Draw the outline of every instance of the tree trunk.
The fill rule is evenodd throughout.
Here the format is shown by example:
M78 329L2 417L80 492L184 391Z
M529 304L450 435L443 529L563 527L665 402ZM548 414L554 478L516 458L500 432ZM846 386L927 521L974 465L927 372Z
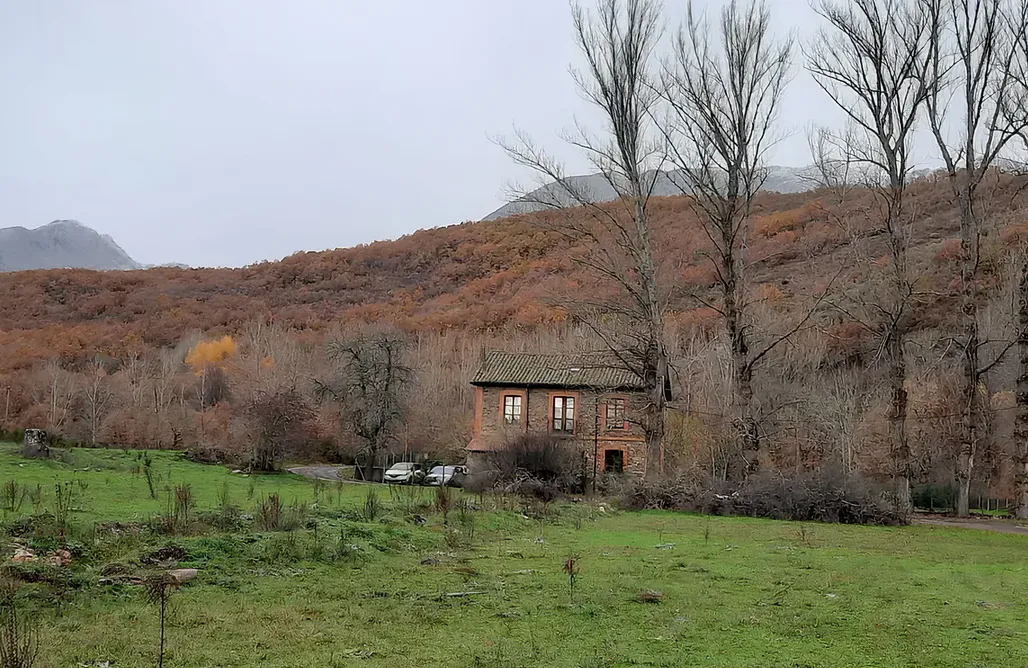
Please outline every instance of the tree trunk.
M969 494L977 446L979 368L979 336L977 320L976 281L978 259L977 232L971 204L972 193L965 193L961 198L961 314L963 322L964 336L962 410L960 430L960 442L957 460L957 516L969 517Z
M647 462L645 469L645 479L652 480L662 477L664 473L663 442L666 428L665 415L667 398L665 392L669 371L669 363L664 341L664 315L656 279L656 270L653 260L652 245L641 176L637 172L631 174L633 195L635 200L635 221L639 247L639 276L645 290L647 327L649 339L647 347L645 367L652 370L652 378L648 372L645 379L650 400L646 422Z
M379 449L373 446L368 448L368 456L363 469L363 477L365 481L372 481L374 472L375 462L378 450Z
M903 334L896 328L889 336L886 346L890 392L890 406L888 415L890 440L894 463L897 509L904 514L912 512L910 481L912 469L911 455L906 430L906 422L908 407L908 396L905 388L906 368L903 346Z
M741 319L742 314L737 297L738 286L733 257L729 254L724 260L724 308L727 332L729 336L733 376L733 421L735 425L737 442L743 458L744 466L743 475L747 476L760 471L760 441L756 423L752 414L753 391L752 386L752 368L749 363L749 353L747 339Z
M1028 257L1023 257L1020 271L1018 297L1018 348L1020 368L1016 384L1016 410L1014 430L1015 452L1014 470L1017 503L1016 514L1017 519L1028 519Z

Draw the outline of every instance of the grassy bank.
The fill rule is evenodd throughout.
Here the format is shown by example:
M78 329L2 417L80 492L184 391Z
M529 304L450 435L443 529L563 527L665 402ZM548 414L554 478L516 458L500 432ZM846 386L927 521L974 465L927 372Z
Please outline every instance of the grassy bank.
M154 453L151 468L162 476L154 500L136 452L74 450L66 462L25 462L10 450L0 451L0 482L41 489L45 498L2 513L5 524L42 552L55 546L42 521L25 534L28 517L47 514L55 486L69 484L73 498L68 541L76 556L62 584L43 580L23 585L18 604L39 614L45 665L156 666L157 615L138 588L118 577L139 572L159 548L181 548L181 566L200 568L200 577L172 595L165 666L628 666L1028 666L1025 548L1024 537L929 527L878 528L804 524L653 512L624 513L599 504L570 504L544 509L510 499L467 497L450 499L445 518L429 490L394 497L378 486L379 509L366 509L368 485L320 486L287 474L246 477L223 468L193 464L167 453ZM261 502L276 494L297 515L292 532L261 528ZM153 519L169 510L169 495L188 484L195 501L191 519L174 528ZM572 596L563 566L572 555L580 568ZM639 593L658 590L657 602L640 602Z

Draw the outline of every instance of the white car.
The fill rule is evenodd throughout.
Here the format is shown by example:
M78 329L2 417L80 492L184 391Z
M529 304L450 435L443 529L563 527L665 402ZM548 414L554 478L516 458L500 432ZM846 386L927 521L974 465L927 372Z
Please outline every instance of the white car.
M452 486L461 486L463 479L467 472L467 468L463 466L435 466L428 474L423 481L425 485L437 486L441 485Z
M418 465L408 462L401 462L394 465L387 470L383 477L383 482L389 484L413 484L420 481L424 473Z

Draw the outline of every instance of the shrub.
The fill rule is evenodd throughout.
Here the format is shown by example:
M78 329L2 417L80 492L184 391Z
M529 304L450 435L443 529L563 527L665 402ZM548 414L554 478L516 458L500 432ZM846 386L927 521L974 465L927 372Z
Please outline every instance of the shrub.
M384 508L376 493L374 487L369 486L365 498L363 506L360 514L362 519L367 522L374 522L384 513Z
M548 434L525 434L511 440L500 450L491 454L492 467L495 471L495 487L509 493L535 497L547 501L567 493L582 493L585 487L586 475L585 457L575 444L567 439Z
M282 531L291 532L301 527L306 519L308 508L303 503L296 503L287 507L282 502L280 496L276 493L260 500L255 506L254 515L255 524L260 531Z
M671 509L725 515L738 515L786 520L892 525L907 523L906 517L894 507L876 485L859 475L827 469L818 471L790 474L767 472L752 476L738 484L696 479L670 478L654 482L639 482L623 499L623 504L630 509Z
M271 471L276 469L281 458L292 453L309 440L314 432L315 415L304 397L295 388L267 393L262 393L248 406L247 415L253 426L256 437L253 442L250 465L255 469L261 471Z

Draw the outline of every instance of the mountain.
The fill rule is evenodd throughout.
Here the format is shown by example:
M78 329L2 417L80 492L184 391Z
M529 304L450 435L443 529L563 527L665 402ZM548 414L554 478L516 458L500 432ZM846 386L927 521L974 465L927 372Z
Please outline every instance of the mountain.
M487 221L554 208L574 206L578 204L561 188L551 183L537 189L487 215L483 220ZM819 181L815 167L810 166L801 168L778 166L770 166L762 191L786 194L805 192L816 188ZM571 187L591 202L608 202L618 198L615 190L602 174L575 176L568 179ZM687 178L681 170L664 171L654 170L645 175L646 181L653 180L653 196L676 196L690 191Z
M100 234L79 222L71 220L58 220L32 230L21 227L0 228L0 270L5 272L38 269L78 268L100 270L129 270L141 267L109 236Z

